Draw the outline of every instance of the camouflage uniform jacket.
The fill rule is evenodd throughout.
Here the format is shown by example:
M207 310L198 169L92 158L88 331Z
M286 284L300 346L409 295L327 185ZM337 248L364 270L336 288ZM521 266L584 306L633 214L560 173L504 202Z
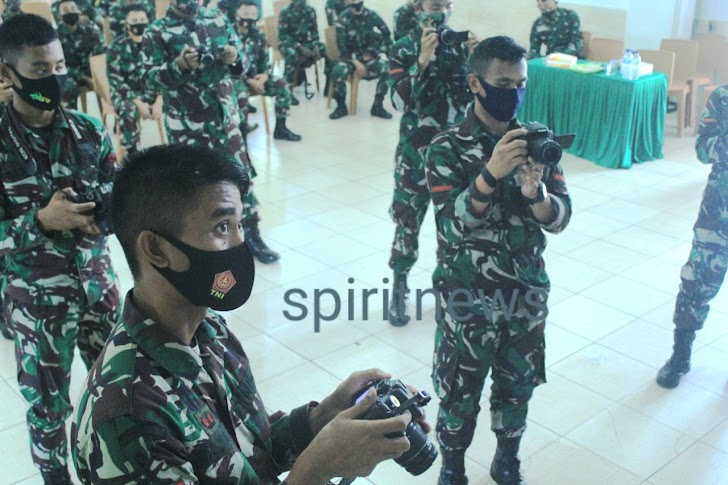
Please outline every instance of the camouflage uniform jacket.
M698 158L702 163L708 164L723 165L728 172L728 85L716 89L710 97L704 113L700 122L698 137L696 141L696 150Z
M346 0L327 0L326 4L325 9L327 20L329 26L334 26L340 16L347 8L346 4Z
M514 173L501 180L484 215L476 215L467 187L477 178L500 138L485 129L471 106L463 122L436 136L428 150L425 163L428 185L434 205L438 237L438 263L433 276L434 286L442 291L483 289L487 290L550 289L542 255L546 246L544 231L559 233L565 229L571 217L571 204L560 165L545 169L543 180L551 197L556 214L554 220L547 225L536 221L520 191ZM510 130L521 126L515 119Z
M116 37L108 47L107 54L107 69L112 99L115 105L119 105L124 101L132 101L137 98L141 98L145 102L153 102L156 97L155 93L147 86L144 77L144 62L142 56L143 44L134 42L129 35Z
M311 441L313 436L307 414L314 402L296 409L289 416L279 412L269 418L257 390L249 363L240 343L217 314L210 311L195 333L198 349L184 345L162 326L146 317L133 303L133 292L128 292L122 316L83 385L71 437L73 458L83 484L115 483L168 484L217 483L259 485L278 483L277 476L291 467L296 458Z
M166 16L157 20L149 26L143 37L143 49L145 53L146 77L149 88L164 95L166 114L176 120L186 120L192 123L203 123L224 118L229 119L237 115L237 104L233 101L234 89L229 66L225 65L218 59L225 46L231 43L239 51L239 58L244 56L239 36L229 21L219 11L200 7L199 16L194 20L188 21L177 17L169 10ZM196 70L179 70L176 60L186 45L196 48L203 58L205 53L215 57L207 63L202 62ZM189 131L194 131L192 124Z
M291 4L282 10L280 15L278 28L279 36L279 45L281 49L288 48L296 49L300 46L310 47L312 43L320 41L319 36L317 19L315 9L307 4L303 1L293 0Z
M401 123L401 135L407 135L417 128L423 126L436 127L441 131L462 120L472 96L467 86L468 64L469 51L466 45L440 47L425 70L421 72L417 62L420 54L421 46L420 41L423 30L418 26L394 44L389 55L390 73L393 82L392 89L392 100L394 108L404 113ZM426 145L431 140L426 140L421 143L412 140L417 145Z
M343 60L361 59L366 53L370 54L376 58L381 54L388 54L393 44L390 30L380 16L374 11L364 8L362 14L358 15L349 9L340 16L336 24L337 43Z
M395 11L394 18L394 38L395 42L409 33L413 29L419 26L415 10L413 3L408 2Z
M582 53L583 42L580 27L580 20L576 12L558 7L554 11L543 14L533 24L530 36L530 46L529 59L540 57L541 46L546 44L547 48L546 56L552 53L560 53L578 56Z
M106 238L87 235L78 231L42 232L37 221L37 211L48 204L54 192L64 188L72 188L77 192L112 181L116 165L116 159L110 138L99 121L84 114L70 110L58 111L49 140L45 141L22 124L10 105L0 121L0 176L2 183L0 190L0 258L7 256L9 264L5 273L8 279L7 293L18 301L40 305L67 304L70 299L81 300L85 297L90 305L96 302L116 284L116 276L113 270Z
M6 0L5 9L2 16L3 20L6 20L15 15L21 13L20 5L22 1L18 0Z
M104 53L104 42L101 31L96 24L92 23L78 24L75 32L71 32L66 24L62 23L58 24L57 30L59 39L63 48L64 53L68 70L68 76L78 80L83 75L89 75L90 71L89 56Z
M246 55L249 67L244 74L244 78L251 78L261 74L269 74L270 68L270 62L268 50L269 45L264 33L257 29L249 29L248 34L241 38Z

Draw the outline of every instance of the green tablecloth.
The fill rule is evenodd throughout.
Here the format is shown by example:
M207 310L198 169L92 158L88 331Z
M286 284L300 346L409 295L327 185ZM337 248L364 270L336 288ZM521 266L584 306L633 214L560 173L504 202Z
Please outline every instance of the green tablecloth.
M584 74L567 69L547 67L544 59L529 60L528 75L528 87L523 105L517 116L521 122L539 121L547 125L557 134L576 133L577 137L569 152L608 168L629 168L632 164L663 158L662 152L667 101L667 79L661 72L641 77L637 80L626 80L619 73L608 77L604 72L596 74Z

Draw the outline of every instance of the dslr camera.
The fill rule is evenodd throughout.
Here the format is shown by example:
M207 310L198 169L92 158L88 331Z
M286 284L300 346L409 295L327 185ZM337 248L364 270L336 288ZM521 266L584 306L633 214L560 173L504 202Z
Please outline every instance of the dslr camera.
M563 153L563 149L567 149L571 147L575 138L576 134L571 134L560 136L554 136L553 132L544 124L536 122L532 122L524 126L528 133L519 138L528 142L528 155L537 162L549 166L555 166L561 160Z
M452 29L445 25L443 25L438 28L437 32L440 44L448 46L458 45L467 42L469 38L469 31L463 31L459 32Z
M106 236L113 233L111 214L111 195L113 187L113 182L108 182L95 188L87 188L77 192L77 196L67 196L68 201L78 204L92 202L96 204L94 208L83 213L83 215L93 215L95 219L95 224L100 230L102 235Z
M394 461L415 477L429 469L438 455L438 451L420 425L415 420L425 416L421 408L430 402L431 396L425 391L421 391L414 396L400 380L392 379L385 379L373 385L377 393L377 398L374 404L362 419L371 420L380 420L397 416L409 411L412 415L413 419L404 432L387 435L391 438L406 436L410 443L410 449ZM364 398L363 394L356 402Z
M209 51L206 45L201 45L195 47L195 48L199 55L199 64L201 68L211 67L215 63L216 59L214 55Z

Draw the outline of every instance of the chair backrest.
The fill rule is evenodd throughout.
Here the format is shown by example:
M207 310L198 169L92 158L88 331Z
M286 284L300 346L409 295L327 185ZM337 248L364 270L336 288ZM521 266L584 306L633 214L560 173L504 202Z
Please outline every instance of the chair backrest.
M274 1L273 5L274 9L274 15L275 17L279 17L281 12L284 8L290 4L290 0L277 0L279 1Z
M272 17L264 17L264 32L268 42L269 46L275 50L278 50L279 41L278 26L278 19L277 15Z
M582 40L583 40L582 57L588 59L590 58L590 47L592 39L592 32L581 32Z
M39 0L37 1L31 1L21 2L20 8L23 13L32 14L39 16L50 22L53 26L57 26L52 12L50 2L46 1Z
M156 18L161 18L165 17L170 4L170 0L155 0L155 4Z
M697 71L702 74L710 76L714 78L717 69L720 64L725 62L726 55L728 54L725 49L726 39L724 36L717 34L700 34L694 39L698 42L699 47Z
M715 81L717 85L728 85L728 62L723 61L718 64L716 71L716 76ZM728 52L728 41L723 43L722 50L724 53Z
M90 55L89 60L91 75L94 91L104 104L112 105L110 90L110 86L107 73L107 63L106 54Z
M335 27L329 27L325 29L325 42L326 48L327 58L333 61L338 60L341 56L340 51L338 47Z
M623 57L625 49L623 40L599 38L592 38L590 44L590 60L600 62L607 62L611 60L621 59Z
M698 41L691 40L669 39L662 39L659 50L675 52L675 64L674 79L675 83L686 83L689 78L697 73L698 58L699 50L699 45Z
M670 51L652 50L639 50L642 61L653 64L655 72L660 72L666 74L668 81L668 86L672 84L675 64L675 53Z

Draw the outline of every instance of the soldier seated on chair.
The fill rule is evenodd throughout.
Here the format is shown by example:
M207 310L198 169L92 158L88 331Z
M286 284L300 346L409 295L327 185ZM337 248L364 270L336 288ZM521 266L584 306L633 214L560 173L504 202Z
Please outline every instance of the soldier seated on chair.
M107 56L107 68L113 105L118 117L120 139L119 144L124 154L134 151L139 146L141 130L140 119L160 120L162 113L162 97L149 89L145 82L142 43L143 34L149 23L147 13L143 5L133 4L125 7L125 17L126 35L117 37L109 46Z
M113 39L120 36L127 37L127 23L126 23L128 8L132 5L139 5L146 11L148 22L153 22L156 18L156 5L154 0L100 0L98 6L98 10L102 12L109 20L109 26Z
M341 56L332 68L331 79L337 107L329 117L333 120L347 116L348 112L346 105L346 81L355 71L361 79L379 79L377 86L375 99L370 115L390 120L393 116L383 108L383 101L389 89L389 79L387 55L393 43L391 33L382 18L372 10L365 8L363 0L347 0L348 10L342 13L336 24L337 43Z
M274 133L274 140L300 141L302 137L287 129L286 120L290 114L291 98L291 92L288 85L283 79L272 75L268 52L268 43L264 34L256 26L258 15L258 7L254 0L243 0L234 14L234 18L237 30L243 44L243 48L248 61L248 68L237 77L235 85L238 98L238 107L244 119L243 123L247 125L248 97L260 95L275 97L276 126Z
M307 5L307 0L292 0L290 4L280 13L278 29L279 35L279 50L285 61L285 69L284 78L289 85L294 87L307 83L305 69L315 64L318 60L323 58L326 51L325 46L320 40L315 8ZM292 104L297 106L298 102L294 95L292 99Z
M90 22L84 23L80 22L81 12L75 0L61 0L57 5L60 18L57 29L59 39L66 56L66 64L68 71L68 75L65 88L64 103L74 105L80 93L81 86L92 90L92 85L89 61L90 56L104 53L104 42L101 30L95 23Z

